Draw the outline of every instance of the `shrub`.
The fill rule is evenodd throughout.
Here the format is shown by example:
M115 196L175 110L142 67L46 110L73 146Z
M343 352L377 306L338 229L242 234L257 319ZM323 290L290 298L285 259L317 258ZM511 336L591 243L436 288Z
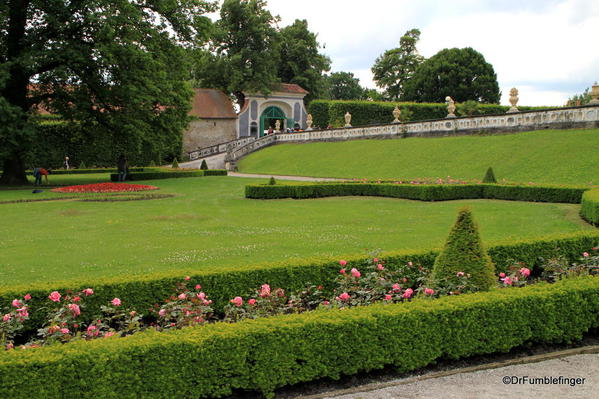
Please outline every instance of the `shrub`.
M271 185L276 185L276 181L275 178L271 176L268 184Z
M470 280L464 288L469 291L488 290L495 284L495 267L483 246L478 230L470 209L465 208L459 211L457 219L450 232L443 250L435 261L431 278L435 286L444 288L449 285L462 284L459 278L466 277Z
M165 170L159 170L144 172L137 172L129 173L127 177L128 180L135 181L157 179L179 178L190 177L217 176L227 176L227 170L169 170L163 169ZM111 174L111 181L118 181L118 174Z
M489 167L486 172L484 178L483 177L482 183L496 183L497 181L493 170L492 167Z
M599 189L594 189L584 193L582 197L581 208L581 216L590 223L595 225L599 225Z
M173 161L171 166L173 170L174 169L178 169L179 168L179 164L177 158L175 157Z
M86 169L86 165L84 161L81 161L79 164L78 168L81 169Z
M201 164L200 166L200 170L208 170L208 167L205 159L203 159Z

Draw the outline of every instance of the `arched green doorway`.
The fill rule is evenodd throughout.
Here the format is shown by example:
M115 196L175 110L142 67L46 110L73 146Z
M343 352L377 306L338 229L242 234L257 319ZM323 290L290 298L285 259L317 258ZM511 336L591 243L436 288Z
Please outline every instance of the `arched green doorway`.
M264 131L270 127L274 127L277 119L281 121L280 129L284 129L288 125L293 126L293 121L287 118L285 114L279 107L273 106L268 106L260 116L260 129L258 133L260 137L264 135Z

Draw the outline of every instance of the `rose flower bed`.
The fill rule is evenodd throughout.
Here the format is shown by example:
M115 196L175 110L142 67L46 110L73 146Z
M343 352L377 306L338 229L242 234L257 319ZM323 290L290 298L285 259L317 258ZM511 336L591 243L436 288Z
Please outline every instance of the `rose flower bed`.
M57 188L51 190L52 192L67 193L102 193L125 192L156 190L160 188L154 186L137 184L119 183L95 183L97 184L76 185Z

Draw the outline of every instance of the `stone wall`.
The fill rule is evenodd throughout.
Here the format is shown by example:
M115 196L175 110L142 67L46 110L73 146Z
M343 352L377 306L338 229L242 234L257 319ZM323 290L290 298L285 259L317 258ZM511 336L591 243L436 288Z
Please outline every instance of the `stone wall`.
M183 154L189 153L198 149L215 145L237 139L237 119L199 119L190 122L188 128L183 134Z

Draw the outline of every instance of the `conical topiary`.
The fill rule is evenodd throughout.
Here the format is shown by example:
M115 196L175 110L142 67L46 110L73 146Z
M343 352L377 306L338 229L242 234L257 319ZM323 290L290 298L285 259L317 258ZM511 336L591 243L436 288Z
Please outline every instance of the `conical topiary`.
M202 159L201 167L200 165L200 170L208 170L208 167L205 159L203 161Z
M492 167L489 167L487 170L482 182L485 183L495 183L497 182Z
M174 158L173 162L171 167L174 169L180 168L179 167L179 166L177 158Z
M276 181L274 177L271 176L271 177L268 184L271 185L276 185Z
M467 280L465 291L489 290L496 282L495 267L482 244L476 223L469 208L464 208L459 211L457 219L449 234L443 251L439 254L434 263L432 275L432 281L438 288L445 288L449 285L458 284L463 275Z

